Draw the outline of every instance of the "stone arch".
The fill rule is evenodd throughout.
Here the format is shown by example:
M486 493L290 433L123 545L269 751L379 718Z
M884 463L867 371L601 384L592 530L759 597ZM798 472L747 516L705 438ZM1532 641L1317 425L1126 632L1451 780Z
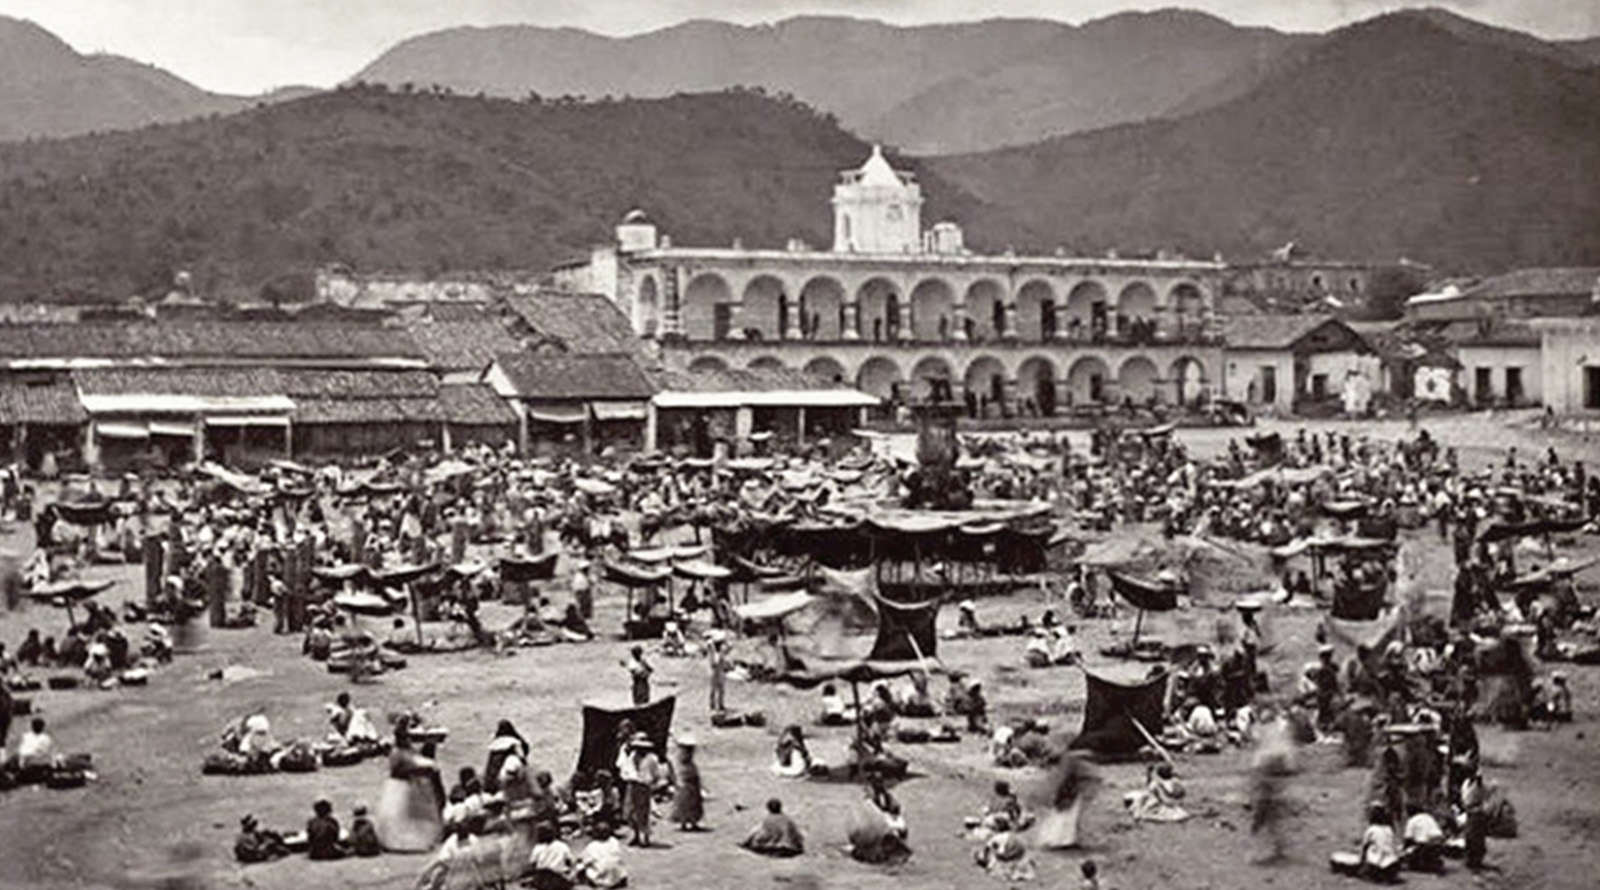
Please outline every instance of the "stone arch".
M1169 293L1168 304L1171 310L1171 314L1180 334L1185 336L1203 329L1207 312L1207 305L1205 295L1201 288L1193 282L1183 281L1175 285Z
M1118 296L1116 304L1116 313L1130 320L1140 318L1152 320L1155 318L1159 301L1156 291L1149 283L1142 281L1135 281L1123 287Z
M1198 359L1192 356L1181 356L1172 363L1169 373L1169 379L1172 383L1175 401L1181 405L1192 405L1204 395L1207 385L1205 365Z
M635 328L643 338L653 338L658 335L660 326L660 304L659 289L654 276L646 276L640 283L635 306Z
M1058 326L1055 290L1049 282L1042 279L1034 279L1024 284L1017 292L1016 303L1017 317L1015 321L1017 336L1024 342L1040 342L1054 337Z
M1058 372L1054 362L1044 356L1030 356L1018 366L1016 397L1020 403L1029 399L1039 416L1054 416L1059 405Z
M911 291L911 330L913 339L922 342L940 342L951 339L953 333L955 294L950 284L942 279L933 278L922 281Z
M895 340L900 326L904 320L900 318L898 289L890 280L880 277L875 277L863 283L857 292L857 309L861 339L888 342Z
M1105 316L1108 311L1109 297L1105 286L1098 281L1086 280L1075 285L1069 292L1062 321L1069 333L1086 338L1098 327L1103 329Z
M1154 362L1146 356L1137 355L1127 358L1121 365L1117 378L1119 394L1125 398L1131 398L1134 403L1141 405L1158 396L1160 377L1159 372Z
M825 341L835 341L843 339L845 302L845 289L837 280L823 275L806 281L800 293L801 328L804 338Z
M969 339L976 341L994 340L1000 336L1003 328L997 328L994 323L998 313L1003 313L1005 296L1003 287L998 281L991 279L984 279L973 283L968 289L965 300L967 324L969 331Z
M845 379L845 370L842 364L830 356L817 356L807 362L803 369L806 374L832 382L839 382Z
M782 339L786 321L784 309L785 287L781 280L771 275L760 275L751 280L745 287L739 317L739 324L749 339L766 341Z
M1094 404L1107 402L1109 394L1110 372L1104 360L1096 356L1085 356L1079 358L1071 365L1067 377L1068 396L1071 404Z
M681 304L681 323L684 336L690 340L707 341L726 338L726 307L732 300L730 285L721 275L707 272L696 276L688 283L683 293Z
M946 359L938 355L927 355L917 361L913 366L911 374L906 385L910 391L908 395L914 398L923 398L928 396L931 388L929 384L930 380L941 380L948 383L956 379L952 367Z
M747 367L752 370L782 370L787 367L783 361L776 356L768 355L753 358L749 363Z
M1001 415L1007 402L1005 367L1000 360L990 355L981 355L976 357L968 364L963 381L966 392L972 394L980 405L987 405L986 409L980 407L980 416L992 415L997 416Z
M727 362L722 358L715 356L699 356L690 362L688 366L690 372L726 373L729 369Z
M885 356L876 356L869 359L861 365L856 378L856 385L859 390L882 399L888 399L904 382L900 366L892 359ZM902 397L911 395L902 391Z

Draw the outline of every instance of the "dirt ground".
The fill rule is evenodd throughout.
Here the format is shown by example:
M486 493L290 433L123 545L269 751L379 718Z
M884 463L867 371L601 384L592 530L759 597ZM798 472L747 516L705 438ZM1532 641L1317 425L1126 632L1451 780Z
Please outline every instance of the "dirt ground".
M211 632L206 651L181 658L155 675L148 687L109 691L42 691L32 697L64 750L93 752L100 781L80 791L24 789L0 795L0 890L120 887L263 888L409 888L426 857L389 855L375 859L316 864L301 857L250 867L233 863L230 846L240 817L251 812L266 826L297 831L320 796L332 801L341 820L359 803L375 804L386 770L380 761L296 776L202 777L199 766L226 722L256 708L268 713L280 740L324 732L323 704L345 689L374 714L411 707L452 731L439 753L448 780L461 765L480 767L496 720L509 717L534 745L533 765L563 777L577 761L581 702L622 703L628 691L621 640L523 650L504 658L481 652L415 657L408 668L358 686L299 655L300 640L261 629ZM656 849L627 851L633 887L948 888L1002 884L974 867L960 819L978 811L996 777L1030 788L1042 778L1036 771L995 769L977 738L954 745L899 746L916 775L895 789L908 815L914 856L897 869L856 864L843 853L845 819L863 794L855 785L778 780L767 771L779 725L811 722L817 695L752 683L730 683L730 706L767 712L767 728L715 729L708 724L707 668L702 660L657 658L657 693L678 695L677 727L698 735L710 833L686 835L661 825ZM1300 751L1301 770L1292 783L1291 857L1274 865L1254 864L1265 847L1249 834L1244 752L1179 757L1194 819L1180 825L1133 825L1122 812L1121 795L1142 781L1142 765L1106 766L1104 787L1088 813L1089 848L1075 853L1036 855L1039 887L1075 887L1080 860L1097 859L1108 889L1312 890L1355 884L1328 871L1327 854L1358 842L1366 773L1341 768L1336 746L1314 746ZM1578 721L1557 730L1512 734L1481 727L1490 780L1506 789L1521 818L1520 838L1490 842L1491 872L1476 878L1455 862L1445 877L1407 875L1416 887L1594 888L1600 857L1600 669L1568 666ZM1076 668L1027 670L1016 639L941 642L941 660L984 679L995 718L1043 714L1063 733L1077 730L1084 690ZM1525 425L1477 415L1424 421L1442 442L1460 446L1467 462L1486 460L1508 444L1543 453L1544 435ZM734 845L775 795L807 834L809 852L797 860L773 861L746 854ZM1268 615L1272 680L1282 689L1312 654L1313 610L1281 610ZM1170 640L1207 639L1227 612L1203 605L1146 626L1146 632ZM0 616L0 638L14 647L31 625L59 635L65 618L48 608ZM1407 537L1421 554L1429 588L1448 584L1449 556L1431 533ZM1041 594L1021 593L979 605L985 621L1041 613ZM1089 654L1129 631L1132 615L1084 623L1081 644ZM141 595L134 567L99 567L90 574L123 581L102 599L112 605ZM842 760L848 729L815 729L813 752L825 762ZM1182 433L1202 453L1214 452L1239 430ZM614 632L621 620L620 596L601 599L596 627ZM231 664L261 673L235 682L209 681L208 673ZM1376 437L1403 435L1405 423L1343 425ZM1564 453L1591 455L1596 446L1573 436L1554 441ZM12 529L0 546L26 553L32 532ZM510 611L498 606L486 617L491 625L510 621ZM1600 543L1586 538L1574 553L1594 551ZM954 626L953 610L945 610L940 627Z

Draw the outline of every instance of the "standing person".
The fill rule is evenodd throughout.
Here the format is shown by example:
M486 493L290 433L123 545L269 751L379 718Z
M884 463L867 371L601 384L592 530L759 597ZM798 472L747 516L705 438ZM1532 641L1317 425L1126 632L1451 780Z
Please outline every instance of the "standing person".
M1063 756L1048 786L1050 811L1041 819L1038 831L1040 846L1044 848L1061 849L1076 847L1082 843L1081 821L1083 810L1091 797L1097 780L1088 762L1080 755L1070 752Z
M651 826L653 794L662 781L662 767L653 750L654 745L646 733L635 733L630 743L630 759L632 763L632 775L627 778L623 802L625 817L633 836L630 840L630 846L647 847L651 845Z
M676 769L676 782L671 819L683 831L702 831L701 822L704 817L703 791L699 770L694 758L697 742L693 736L685 735L678 738L677 742L679 757Z
M586 557L580 556L575 562L570 582L571 591L579 613L585 621L593 620L593 603L592 582L589 574L591 563Z
M721 635L712 639L708 654L710 670L710 711L713 716L726 712L725 696L727 676L729 664L725 640Z
M1293 740L1287 718L1279 714L1265 729L1253 759L1251 780L1252 816L1251 834L1267 834L1271 848L1264 861L1271 862L1281 860L1285 855L1285 838L1282 825L1284 812L1283 791L1288 777L1293 771Z
M1465 815L1465 822L1463 832L1465 844L1465 863L1470 870L1478 871L1484 868L1487 846L1487 815L1485 811L1485 792L1480 772L1475 769L1468 774L1461 787L1461 805Z
M630 658L622 663L630 675L632 703L636 706L647 705L651 700L650 678L654 668L645 660L642 646L635 645L630 649Z
M502 719L498 723L496 731L488 747L488 754L482 778L484 790L491 794L501 792L507 778L525 771L530 748L529 744L514 727L511 721Z
M398 852L430 852L443 836L443 807L445 798L438 767L434 760L413 748L409 730L403 723L395 733L394 748L390 760L390 775L384 786L376 821L379 835L385 849Z

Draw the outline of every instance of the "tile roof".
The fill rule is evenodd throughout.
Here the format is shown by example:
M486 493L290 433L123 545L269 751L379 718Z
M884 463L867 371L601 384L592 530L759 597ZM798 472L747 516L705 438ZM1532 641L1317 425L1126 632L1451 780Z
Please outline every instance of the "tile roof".
M0 384L0 423L75 425L85 423L88 417L71 383L63 380L40 384L10 381Z
M508 352L497 357L496 362L521 398L528 399L553 400L626 400L648 399L656 389L630 355L619 353L585 355L563 354L533 354L522 352Z
M377 424L381 423L438 422L442 417L438 400L433 398L371 398L349 399L327 398L296 399L296 407L291 417L295 424Z
M499 321L481 318L469 321L439 321L417 320L407 324L405 328L431 368L442 371L469 370L482 370L499 354L518 350L521 346Z
M73 371L71 377L79 392L85 395L106 396L149 395L213 396L251 397L285 395L284 382L273 368L227 368L205 369L181 368L117 368L113 369L81 369Z
M1513 319L1486 318L1478 320L1457 320L1439 326L1434 332L1436 336L1447 342L1460 346L1539 346L1542 342L1541 334L1525 321Z
M758 392L847 389L851 387L799 370L788 368L763 367L750 369L719 369L699 368L685 371L669 370L660 375L663 389L676 392Z
M318 324L291 322L185 322L177 323L38 324L0 326L0 355L10 359L108 358L113 359L163 358L200 358L233 360L356 359L420 359L423 355L404 329L368 324Z
M314 369L281 369L277 372L283 383L285 393L295 399L308 398L363 399L386 398L435 398L440 387L432 373L422 370L336 370Z
M1223 318L1221 323L1223 339L1227 347L1238 349L1289 349L1299 340L1326 324L1345 324L1336 318L1326 315L1236 315Z
M630 321L614 303L602 295L569 293L554 291L541 291L536 294L507 297L506 304L529 330L533 344L550 343L569 353L637 353L641 347Z
M1549 267L1523 269L1487 279L1464 291L1465 295L1473 297L1500 298L1521 296L1590 295L1600 289L1600 267Z
M447 384L439 387L439 403L444 421L454 424L484 426L513 425L517 423L517 415L508 403L486 385L474 384Z

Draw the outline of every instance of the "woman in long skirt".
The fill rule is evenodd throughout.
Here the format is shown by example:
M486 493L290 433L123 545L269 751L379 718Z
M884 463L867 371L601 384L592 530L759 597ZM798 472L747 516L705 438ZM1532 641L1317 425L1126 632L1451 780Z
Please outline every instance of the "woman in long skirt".
M688 735L678 739L679 758L676 770L676 784L670 820L683 831L701 831L700 824L704 817L703 793L699 771L694 759L696 740Z
M1052 778L1048 811L1041 817L1037 830L1038 846L1049 849L1064 849L1079 846L1082 841L1081 821L1083 810L1093 795L1094 788L1098 781L1089 763L1078 754L1068 753L1063 758Z
M427 852L433 850L443 836L443 801L442 784L436 763L412 748L409 733L403 728L396 733L394 748L390 761L390 776L385 782L375 824L384 849L397 852Z

